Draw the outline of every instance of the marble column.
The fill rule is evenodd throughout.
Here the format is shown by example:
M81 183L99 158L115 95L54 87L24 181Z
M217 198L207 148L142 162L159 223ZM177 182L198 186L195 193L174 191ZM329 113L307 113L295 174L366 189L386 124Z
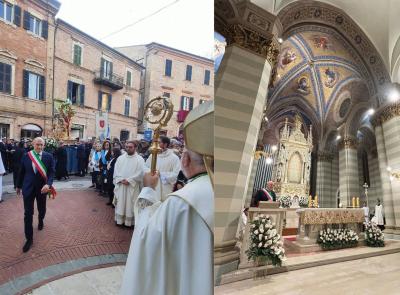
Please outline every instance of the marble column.
M332 166L331 174L332 178L331 195L333 196L334 202L332 207L335 208L339 207L338 206L337 201L337 191L339 188L339 154L337 153L333 155Z
M215 30L226 38L227 45L224 56L215 77L215 127L214 131L215 209L214 250L214 269L215 283L218 284L222 275L237 269L239 261L239 251L235 248L236 242L236 234L242 208L247 195L259 131L266 101L268 85L273 67L276 63L280 45L275 35L281 29L276 26L277 17L247 1L233 2L222 0L216 0L214 4Z
M382 187L381 176L378 157L377 149L372 149L368 154L368 164L370 183L368 190L368 205L370 209L370 212L372 212L374 208L376 201L378 198L382 199L383 195Z
M320 207L325 208L331 208L335 206L335 198L332 194L332 163L333 157L331 154L324 152L318 152L317 169L317 194Z
M340 202L342 203L343 207L352 206L352 197L359 197L359 190L358 161L357 148L355 139L347 137L340 142L339 147L339 176L340 198Z
M400 235L400 136L400 103L394 103L394 104L386 106L378 112L377 117L378 123L381 126L376 126L376 132L378 152L380 163L381 179L384 192L383 204L388 232L393 234ZM391 172L387 171L388 167L391 167ZM392 175L392 179L389 179L390 175Z
M385 139L383 134L383 130L382 126L376 126L375 131L377 147L379 166L379 170L381 179L382 187L382 193L383 193L381 198L383 203L385 216L386 220L386 226L387 232L392 232L395 228L394 207L393 209L392 191L390 178L390 174L387 170L388 164L385 143ZM369 205L372 210L376 204L376 198Z

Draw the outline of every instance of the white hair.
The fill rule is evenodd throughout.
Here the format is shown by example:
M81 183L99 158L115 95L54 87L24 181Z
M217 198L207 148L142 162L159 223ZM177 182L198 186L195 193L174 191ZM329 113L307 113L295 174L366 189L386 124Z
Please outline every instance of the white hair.
M45 140L41 137L36 137L35 139L34 137L33 143L36 141L41 140L43 144L45 144Z

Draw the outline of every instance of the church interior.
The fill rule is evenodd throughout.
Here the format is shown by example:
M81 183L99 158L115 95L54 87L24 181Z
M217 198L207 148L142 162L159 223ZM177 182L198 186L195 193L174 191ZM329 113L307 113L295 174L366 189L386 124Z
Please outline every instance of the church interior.
M400 1L388 0L376 2L371 0L355 1L327 0L317 1L299 0L215 0L215 61L215 232L214 263L216 294L268 294L261 291L270 288L284 294L306 294L286 290L276 282L288 279L295 272L296 276L313 277L319 270L323 273L352 271L344 261L352 261L361 268L372 263L369 258L381 262L400 258L400 84L400 20L398 16ZM266 279L255 281L258 266L247 258L246 251L249 247L249 224L259 213L272 216L286 251L286 260L280 267L266 266ZM324 251L317 242L323 231L331 228L338 230L353 230L358 236L358 245L352 249ZM265 188L267 182L272 180L279 203L279 209L268 206L248 210L244 217L244 208L249 208L254 193ZM383 222L377 221L385 240L385 247L369 249L364 221L378 215L378 210L382 210ZM398 285L387 289L385 294L393 294ZM326 275L320 280L328 282L336 277ZM395 267L390 272L400 274L400 269ZM307 294L321 294L315 290L310 293L307 286ZM335 284L343 283L345 278L339 278ZM361 286L361 281L351 280Z

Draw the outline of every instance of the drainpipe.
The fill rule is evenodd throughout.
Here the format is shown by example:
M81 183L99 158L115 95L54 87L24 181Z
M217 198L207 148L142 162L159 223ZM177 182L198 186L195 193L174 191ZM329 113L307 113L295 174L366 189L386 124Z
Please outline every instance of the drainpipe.
M58 23L56 19L55 20L55 25L53 43L53 72L52 79L53 77L52 86L52 117L51 122L52 120L52 129L54 125L54 101L55 83L55 67L56 49L56 34L58 27Z

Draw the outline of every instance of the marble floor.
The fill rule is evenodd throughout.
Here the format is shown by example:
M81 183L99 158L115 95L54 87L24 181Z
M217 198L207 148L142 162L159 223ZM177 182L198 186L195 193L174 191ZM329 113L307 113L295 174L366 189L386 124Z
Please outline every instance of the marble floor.
M261 295L265 294L298 295L302 294L313 295L335 295L339 294L344 295L357 295L380 294L391 295L400 294L400 253L392 254L338 263L304 269L268 276L264 279L250 280L246 280L220 286L215 288L215 295L223 295L227 294L234 295Z

